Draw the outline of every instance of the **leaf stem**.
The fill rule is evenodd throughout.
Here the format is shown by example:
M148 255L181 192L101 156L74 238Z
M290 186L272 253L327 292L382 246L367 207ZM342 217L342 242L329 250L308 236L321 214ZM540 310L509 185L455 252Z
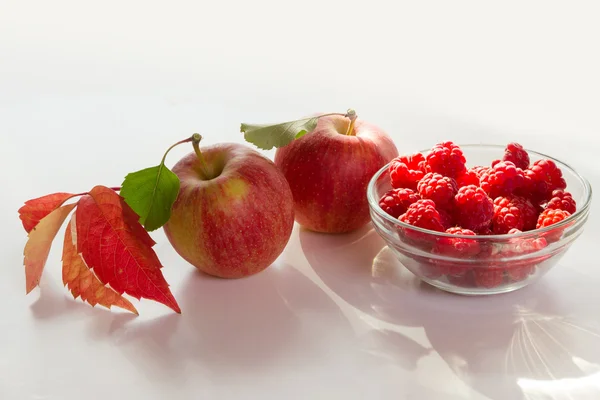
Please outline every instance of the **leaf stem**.
M161 164L164 164L167 154L175 147L181 144L187 143L193 141L194 139L195 134L191 136L178 142L177 142L168 148L163 156L162 161L161 159Z
M200 149L199 144L202 139L201 135L197 133L195 133L192 137L192 144L197 157L199 160L201 164L203 174L208 178L209 177L209 169L207 164Z

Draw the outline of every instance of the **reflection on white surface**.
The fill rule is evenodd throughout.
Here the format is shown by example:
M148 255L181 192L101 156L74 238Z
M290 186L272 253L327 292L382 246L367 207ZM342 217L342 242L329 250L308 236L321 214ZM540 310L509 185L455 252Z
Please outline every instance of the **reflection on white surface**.
M312 268L328 287L350 305L378 319L399 327L421 327L427 336L433 354L440 357L459 379L472 388L492 400L549 399L600 399L600 332L596 309L588 301L598 285L560 265L539 283L509 294L483 297L471 297L448 294L421 282L400 263L373 230L367 229L347 236L331 238L305 231L300 232L302 247Z
M600 334L576 321L560 316L546 316L520 309L521 315L517 321L519 328L511 341L507 357L507 373L524 374L517 381L526 398L531 400L544 399L560 400L565 399L594 399L600 397L600 364L586 360L582 357L593 357L600 340Z

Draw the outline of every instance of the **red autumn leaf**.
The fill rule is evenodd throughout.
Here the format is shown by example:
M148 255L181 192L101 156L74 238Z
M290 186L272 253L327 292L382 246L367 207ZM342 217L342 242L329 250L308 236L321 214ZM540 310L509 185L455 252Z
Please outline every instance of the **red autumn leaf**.
M157 301L180 313L180 309L161 272L162 266L151 245L155 243L133 215L135 214L120 196L111 189L103 186L96 186L85 196L80 199L76 213L77 249L88 266L104 284L108 284L119 294L126 293L138 299L143 298Z
M76 195L69 193L64 193L60 192L43 196L38 198L29 200L18 210L19 216L25 229L28 233L45 217L60 206L67 200Z
M109 309L113 306L122 308L138 315L138 312L132 304L111 288L104 285L89 268L77 252L76 217L74 214L72 218L68 224L65 232L62 261L63 261L63 268L62 272L63 282L70 290L75 299L80 296L83 301L88 303L93 306L99 304Z
M59 229L70 212L77 204L70 204L55 209L39 221L33 230L29 233L29 237L24 250L24 260L26 279L26 293L30 293L39 283L51 248L52 243Z

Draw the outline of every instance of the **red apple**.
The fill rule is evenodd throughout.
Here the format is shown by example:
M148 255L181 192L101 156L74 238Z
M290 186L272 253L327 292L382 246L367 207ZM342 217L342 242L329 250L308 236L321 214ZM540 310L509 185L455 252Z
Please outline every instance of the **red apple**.
M239 278L258 273L271 265L284 249L290 237L294 223L293 210L293 199L288 183L273 162L256 151L242 144L224 143L202 148L202 155L206 163L208 173L204 172L202 162L193 152L179 161L172 170L179 177L181 184L179 194L173 206L171 216L164 228L167 238L180 256L205 273L224 278Z
M373 175L382 167L398 155L398 151L391 138L383 131L370 123L357 119L352 130L349 118L337 115L320 117L317 126L313 131L276 150L275 163L281 170L290 184L295 204L295 220L302 226L310 230L328 233L339 233L353 231L367 224L370 220L366 191L368 183ZM350 128L352 134L347 134Z

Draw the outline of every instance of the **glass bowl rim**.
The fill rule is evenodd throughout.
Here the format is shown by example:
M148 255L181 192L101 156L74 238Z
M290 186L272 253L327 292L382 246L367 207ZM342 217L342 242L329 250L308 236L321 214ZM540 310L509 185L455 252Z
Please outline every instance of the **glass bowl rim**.
M583 205L578 208L575 213L563 220L555 224L543 228L535 229L514 234L471 235L455 234L451 234L444 232L439 232L414 226L400 221L386 213L379 205L379 199L375 197L376 186L377 182L384 172L388 170L391 161L387 163L376 172L371 178L367 187L367 198L370 208L382 218L402 228L411 230L427 234L433 237L439 237L462 238L474 240L507 240L516 238L529 237L533 235L549 232L569 224L579 219L579 217L586 214L591 206L592 194L592 188L590 182L572 167L568 164L554 157L526 148L525 149L528 153L542 159L548 159L567 168L569 171L579 179L584 189L585 200ZM504 151L506 145L492 144L456 144L462 148L492 148ZM430 149L416 151L424 155L431 151Z

